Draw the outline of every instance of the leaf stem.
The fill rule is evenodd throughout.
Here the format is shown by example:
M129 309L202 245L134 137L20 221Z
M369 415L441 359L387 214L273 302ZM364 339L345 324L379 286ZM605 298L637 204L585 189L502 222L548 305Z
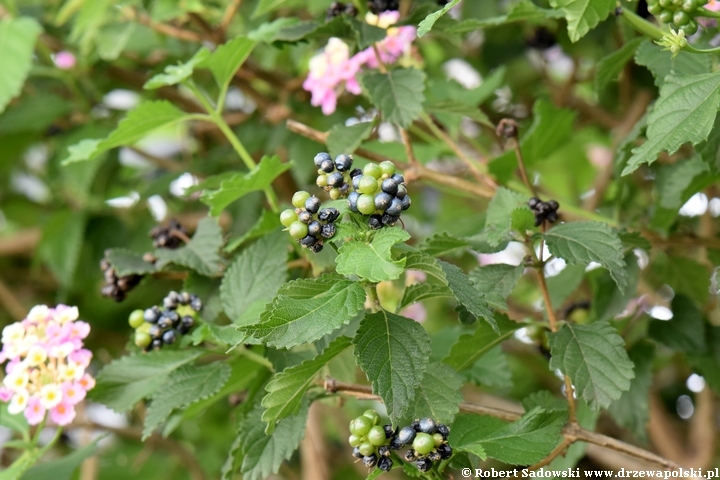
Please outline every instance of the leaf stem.
M532 193L533 197L537 197L537 191L534 184L530 180L528 176L524 160L520 146L517 136L509 140L512 142L519 169L520 174L523 182L528 189Z
M369 283L364 286L366 292L371 303L373 312L377 312L382 309L377 292L377 286L373 283Z
M659 27L647 21L630 10L626 8L622 8L622 16L628 24L640 33L651 39L656 41L662 39L665 34Z
M239 354L256 363L267 368L269 371L274 372L274 367L272 363L265 357L257 353L246 347L241 348L243 349L238 349Z

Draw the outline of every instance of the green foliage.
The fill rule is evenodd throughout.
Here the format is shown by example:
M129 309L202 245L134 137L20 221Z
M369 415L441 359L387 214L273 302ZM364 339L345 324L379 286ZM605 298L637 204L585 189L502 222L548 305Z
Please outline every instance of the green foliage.
M210 69L218 85L222 89L226 89L233 77L235 73L246 60L257 43L244 37L237 37L220 46L211 54L202 60L200 65Z
M425 75L421 70L412 69L399 69L391 70L386 73L365 74L362 78L362 83L370 98L383 115L384 120L398 125L403 128L407 128L413 121L419 117L422 111L422 105L425 98L423 94L424 89Z
M521 207L527 202L527 198L522 195L505 188L500 187L488 206L486 214L486 222L484 231L487 242L491 245L497 245L507 236L510 231L512 220L511 214L516 209Z
M405 416L408 421L418 418L432 418L439 422L450 424L459 410L459 404L464 400L461 392L462 380L454 370L446 365L437 363L430 363L427 368L420 384L417 388Z
M152 264L147 262L143 259L143 255L126 249L119 248L117 249L109 249L106 253L106 257L118 276L124 276L134 274L142 275L155 272L157 268Z
M367 139L372 130L373 122L363 122L351 126L335 125L330 131L327 140L328 151L333 158L340 154L353 152L359 147L363 140Z
M483 294L489 305L493 308L501 310L507 310L506 299L514 289L524 270L524 266L521 264L517 266L502 264L495 264L479 267L470 272L469 276L475 287L479 291Z
M439 18L460 2L460 0L451 0L441 9L427 16L418 26L417 35L421 37L430 31Z
M476 329L472 334L463 334L452 347L448 356L442 361L451 366L457 371L461 371L470 367L481 357L491 349L512 335L521 325L508 319L507 317L501 314L496 314L495 321L499 332L494 329L488 324L480 323Z
M595 79L595 89L600 92L611 82L617 79L618 76L629 60L633 58L637 49L643 41L643 37L639 37L627 42L618 50L607 56L600 61L598 65L598 73Z
M384 228L375 233L370 243L362 241L352 241L344 243L340 249L337 259L336 272L347 275L356 275L371 282L377 282L397 279L403 272L404 259L393 260L391 256L391 247L410 238L410 234L398 227Z
M75 472L84 460L90 457L95 453L99 439L97 439L82 448L78 449L63 457L34 465L23 474L20 478L22 480L44 480L50 478L58 480L70 480Z
M655 348L651 343L644 341L633 346L628 353L630 359L633 363L635 376L631 382L630 388L609 406L609 412L618 423L631 431L640 439L644 441L647 440L646 427L649 417L649 406L647 400L652 382L652 365L655 354Z
M571 41L576 42L593 28L607 17L615 7L615 3L611 0L550 0L550 3L553 8L562 9L568 24L568 33Z
M482 317L498 334L500 332L493 315L489 308L484 296L478 294L478 290L474 286L471 279L463 273L461 269L454 265L439 260L438 262L445 276L447 284L460 304L476 317Z
M0 112L4 111L10 100L19 94L32 65L32 56L35 43L42 30L41 26L33 19L29 17L11 18L6 16L0 23L0 49L3 53L3 62L5 66L0 73Z
M165 86L175 85L182 82L191 76L196 66L204 61L210 54L209 50L202 48L187 62L177 65L170 65L166 66L163 73L155 75L146 82L143 88L148 89L156 89Z
M654 320L650 322L648 333L650 337L674 349L690 354L701 354L707 352L704 324L702 314L689 298L683 295L676 295L673 299L672 306L673 318L667 321L659 320Z
M197 229L190 242L180 248L172 250L168 249L158 249L155 254L157 261L155 265L159 268L171 263L188 267L205 276L212 276L218 273L221 259L219 251L223 243L222 232L217 222L211 218L204 218L198 224Z

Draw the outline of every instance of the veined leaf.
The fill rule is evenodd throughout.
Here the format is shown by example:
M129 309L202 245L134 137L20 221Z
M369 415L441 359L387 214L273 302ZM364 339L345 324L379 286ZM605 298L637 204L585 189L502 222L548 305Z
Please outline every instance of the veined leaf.
M373 103L382 112L384 120L398 125L403 128L407 128L422 112L422 105L424 101L425 75L422 71L412 68L407 69L394 69L384 73L367 73L362 76L361 82Z
M410 236L406 231L398 227L378 229L369 244L362 241L352 241L346 242L341 246L336 260L337 264L336 272L346 275L356 275L371 282L377 282L397 279L404 271L404 259L392 260L390 251L394 244L408 240Z
M209 68L211 71L218 85L223 89L227 87L236 72L249 56L256 45L256 42L244 37L237 37L221 45L201 62L200 61L199 66Z
M155 253L157 260L155 265L159 269L170 263L182 265L192 269L203 275L212 276L219 273L220 258L219 251L223 243L222 232L216 220L211 218L203 218L198 224L196 232L189 243L177 249L157 249Z
M42 30L42 28L35 19L28 17L11 18L6 16L0 23L0 52L2 52L2 63L3 67L0 71L0 113L4 110L11 99L19 94L31 67L35 43Z
M442 232L431 236L423 241L419 247L424 252L433 256L441 256L464 251L470 246L465 240L454 237L446 232Z
M646 427L649 417L649 410L648 397L653 378L652 369L652 363L655 352L654 345L646 340L633 346L628 353L630 359L635 366L635 376L628 391L622 393L621 397L610 405L609 412L618 423L633 432L639 439L644 440L648 437Z
M411 304L428 298L445 297L452 297L453 295L448 287L426 283L420 283L411 285L405 288L402 298L398 306L398 311Z
M451 0L441 9L427 16L424 20L419 23L417 31L417 36L421 37L430 31L439 18L460 2L460 0Z
M456 343L451 347L450 352L442 362L450 366L458 372L472 367L478 359L494 347L514 334L515 331L523 326L522 324L512 321L504 314L495 313L495 321L499 333L494 330L488 323L479 323L477 329L471 334L465 334L459 337Z
M563 10L568 23L568 33L571 41L576 42L593 28L600 22L606 19L615 7L615 0L550 0L550 3L553 8L559 8Z
M326 141L330 156L335 157L340 154L351 154L359 147L363 140L367 139L372 131L373 127L373 122L364 122L349 126L337 124L331 129Z
M492 312L489 307L483 295L474 287L472 282L468 276L464 274L460 268L456 266L439 260L438 262L446 277L448 286L460 304L461 304L472 314L476 317L483 318L496 332L500 333Z
M670 51L664 49L647 38L639 47L636 52L635 61L638 65L642 65L648 68L655 78L655 85L661 87L669 74L689 75L710 73L712 70L711 59L706 55L698 55L682 50L677 55L673 55Z
M154 264L149 263L144 260L142 254L125 249L119 248L106 250L106 256L111 266L119 277L134 274L142 275L155 272L156 268Z
M600 92L612 81L616 80L618 76L628 61L632 59L639 46L645 37L637 37L627 42L619 49L606 56L598 63L597 68L598 72L595 78L595 91Z
M517 266L502 264L493 264L479 267L471 271L469 276L476 289L484 295L487 302L491 307L502 310L507 310L506 299L514 289L524 270L524 265L521 264Z
M499 187L495 195L489 203L486 214L486 222L484 230L486 241L492 245L497 245L506 237L510 230L512 220L511 213L516 209L522 207L526 204L527 199L524 195L514 192L503 187Z
M145 89L156 89L164 86L175 85L185 80L191 76L195 67L206 59L210 55L210 51L203 46L191 59L184 63L177 65L170 65L166 66L163 73L157 74L148 80L143 87Z
M432 418L439 422L450 424L459 410L459 404L464 400L461 392L462 380L453 369L444 364L434 363L428 365L422 380L416 390L411 404L405 416L410 421L416 418Z

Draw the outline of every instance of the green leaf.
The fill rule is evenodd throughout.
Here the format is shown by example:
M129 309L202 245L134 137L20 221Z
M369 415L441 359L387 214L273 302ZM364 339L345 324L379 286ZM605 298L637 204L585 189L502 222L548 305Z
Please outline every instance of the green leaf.
M243 457L241 472L243 480L261 480L272 474L277 473L283 461L290 458L304 436L308 413L309 402L305 401L297 415L285 418L279 422L272 435L265 435L265 424L262 420L263 407L259 404L250 412L242 423L240 429L240 441Z
M413 121L419 117L422 112L422 105L425 98L423 92L425 88L425 74L421 71L413 68L405 69L392 69L386 73L366 73L360 79L372 102L382 113L384 120L398 125L403 128L408 128Z
M459 372L472 367L481 357L494 347L513 335L515 331L523 326L522 324L512 321L505 314L495 313L495 322L499 333L489 325L485 323L479 323L475 331L471 334L464 334L458 338L457 342L452 346L448 355L442 362Z
M266 303L270 302L287 278L286 256L287 235L283 232L278 231L256 242L242 252L232 263L224 275L220 289L223 308L226 315L235 322L242 317L246 310L250 310L259 307L261 312Z
M28 470L44 453L44 449L35 448L26 450L8 467L0 471L0 480L18 480L24 472Z
M557 369L569 376L578 395L587 401L590 406L596 409L606 408L630 388L630 380L634 378L633 365L623 347L624 341L608 322L596 322L589 325L576 325L565 322L558 332L549 334L549 339L551 352L550 369Z
M633 58L638 47L646 39L643 37L637 37L627 42L619 49L604 57L597 65L597 73L595 79L595 91L602 92L607 85L616 79L625 66L625 64Z
M142 437L143 441L150 436L157 427L167 419L174 409L182 409L196 402L207 398L218 392L229 379L231 372L231 367L224 362L215 362L210 364L201 366L185 365L170 373L159 389L155 392L145 417Z
M621 292L608 273L603 271L590 279L593 287L593 299L591 303L591 318L594 320L605 320L609 321L625 310L629 302L633 300L636 296L636 290L640 269L636 255L632 252L628 252L624 259L627 265L628 285L625 292Z
M19 480L70 480L83 461L93 455L97 448L97 444L100 439L97 439L82 448L78 449L67 455L53 460L36 464L26 471Z
M453 7L458 4L461 0L452 0L446 4L443 8L429 15L423 20L419 23L417 31L417 36L422 37L431 30L436 21L446 13Z
M568 412L568 403L563 399L555 396L547 390L540 390L529 395L522 400L522 405L526 413L537 407L539 407L546 411L561 411Z
M106 257L115 272L117 276L124 276L134 274L143 275L156 272L156 268L154 264L146 262L143 258L143 254L120 248L110 249L106 251Z
M501 389L507 389L513 386L512 372L509 365L507 356L500 345L496 345L480 357L469 369L463 370L460 374L464 381L479 386Z
M0 112L4 111L9 101L20 93L32 65L34 47L42 28L37 21L29 17L11 18L7 16L0 22L0 50L2 54L2 61L3 67L0 71Z
M479 267L471 271L469 276L476 289L483 294L490 307L502 310L508 310L506 299L514 289L524 270L524 265L522 264L515 266L503 264L493 264Z
M568 23L568 33L571 41L576 42L593 28L600 22L606 19L613 10L616 4L614 0L550 0L550 3L553 8L559 8L563 10Z
M432 113L448 114L470 118L482 124L494 129L494 126L485 113L483 113L481 109L475 105L469 104L458 100L448 99L426 103L424 107L425 111Z
M430 338L422 326L414 320L383 311L364 316L354 340L356 356L358 363L372 384L373 392L381 397L386 406L388 414L393 424L397 424L407 410L425 373L431 351Z
M46 223L43 229L43 234L38 249L39 255L48 266L56 278L63 287L68 288L72 285L76 269L79 261L86 229L86 217L84 213L67 210L58 210Z
M153 394L160 386L165 378L174 370L198 358L203 353L193 350L176 351L159 350L148 353L122 357L103 367L98 374L96 386L89 395L94 400L104 404L116 411L121 413L129 410L140 400Z
M469 246L468 241L454 237L447 232L443 232L432 235L422 242L419 247L424 252L433 256L442 256L465 251Z
M523 0L513 5L509 12L505 15L496 16L482 19L470 18L463 20L443 29L444 32L452 34L466 33L481 28L495 27L523 21L534 23L539 23L544 21L549 18L559 18L563 17L563 13L556 10L541 8L529 0Z
M96 51L101 59L108 62L116 60L125 49L133 34L138 26L138 24L131 22L123 22L102 26L97 33L96 47Z
M627 284L627 275L626 266L624 261L622 244L616 232L605 223L597 222L572 222L556 225L543 235L550 252L557 257L564 259L569 264L587 265L591 262L598 262L607 269L621 292L625 291Z
M673 155L683 144L690 142L695 145L707 139L712 128L720 103L720 73L678 76L669 74L660 90L660 96L648 118L647 141L642 145L633 149L633 153L621 175L630 174L643 164L652 164L663 150Z
M631 382L630 389L622 394L620 398L612 403L609 407L609 412L618 424L627 428L643 441L647 441L647 434L646 425L649 419L649 410L648 397L653 378L652 371L652 365L655 352L654 344L644 341L633 346L628 353L630 359L635 366L635 377Z
M73 104L59 96L51 93L39 93L31 96L25 96L16 104L0 115L0 134L4 135L15 134L22 132L43 132L61 117L70 113L73 108Z
M398 306L398 311L411 304L428 298L445 297L452 297L453 295L451 291L446 287L427 283L420 283L411 285L405 288L402 298Z
M492 245L497 245L507 236L510 231L512 219L511 215L514 210L521 207L526 204L527 200L526 196L512 191L503 187L499 187L489 204L486 213L486 222L484 230L486 241Z
M244 243L255 238L261 237L282 227L278 215L268 210L264 210L253 226L240 236L228 242L224 250L225 253L231 253L234 251Z
M426 253L415 250L410 250L403 258L405 261L405 270L418 270L424 272L440 282L444 285L448 285L447 276L440 265L438 260ZM406 244L401 245L406 246Z
M648 329L648 336L676 350L690 354L702 354L708 351L705 335L705 324L701 312L689 298L681 294L676 294L672 301L671 308L674 316L668 321L658 320L651 320Z
M532 230L535 226L535 217L532 211L529 208L521 207L517 208L511 212L511 228L516 231L523 233L529 230Z
M4 427L12 431L14 431L20 434L25 438L29 438L28 436L29 426L23 414L12 415L6 410L9 404L4 402L0 404L0 426Z
M664 49L647 38L639 47L635 56L635 63L645 66L650 70L654 77L656 86L661 87L669 74L690 75L709 73L712 71L711 60L708 55L698 55L682 50L676 56L669 51Z
M266 409L262 416L262 420L267 422L266 434L272 434L278 422L284 418L298 413L301 407L303 396L318 373L334 358L351 346L351 338L341 336L336 339L319 355L298 365L286 369L279 373L266 385L265 390L269 393L262 399L262 404Z
M708 165L698 154L688 159L683 159L671 164L661 166L657 173L655 183L655 187L659 195L659 205L664 208L678 210L684 202L684 193L691 185L693 181L697 176L709 174L709 169Z
M341 124L335 124L330 131L326 141L329 153L333 157L342 154L351 154L361 145L362 141L368 138L373 128L373 122L364 122L349 126L345 126Z
M676 294L683 294L693 299L700 304L705 304L708 300L710 285L710 273L707 267L689 258L675 256L657 255L652 266L652 271L656 279L663 279L663 283L667 283L672 288Z
M577 291L585 275L585 267L581 265L568 265L558 274L546 279L547 286L550 294L550 299L551 303L555 309L559 309L572 294Z
M223 178L219 183L219 187L215 190L206 190L201 197L201 201L209 206L211 215L217 216L229 205L250 192L262 190L270 186L275 178L293 166L292 162L284 163L278 156L274 155L272 157L264 156L256 167L246 173L238 173L230 175L223 174Z
M548 455L562 439L561 434L564 412L558 411L552 411L548 412L540 408L536 407L515 422L509 424L502 420L492 417L468 414L463 414L458 416L452 426L449 442L454 449L477 454L476 450L478 446L490 457L508 464L517 465L528 465L538 462Z
M68 156L62 161L62 165L66 165L77 162L85 161L99 156L101 152L95 153L98 149L98 147L102 141L102 139L84 139L74 145L68 146Z
M303 0L260 0L254 10L251 18L255 19L256 18L267 13L269 13L281 7L286 7L286 8L298 5L303 4Z
M464 306L468 311L476 317L482 318L499 334L500 332L492 313L483 295L476 289L468 276L464 274L460 268L456 266L439 260L438 262L446 277L448 286L460 304Z
M437 363L433 363L428 365L422 380L415 392L410 406L404 417L410 421L416 418L432 418L441 423L450 424L459 410L459 405L463 400L461 389L463 382L454 370L446 365Z
M205 67L210 69L218 85L223 89L227 87L236 72L249 56L257 43L244 37L237 37L219 46L219 47L200 63L200 66Z
M160 270L167 264L172 263L190 268L205 276L212 276L219 273L220 258L219 251L223 244L222 231L216 220L212 218L206 217L199 222L195 233L189 243L177 249L159 249L154 253L157 259L156 266Z
M262 340L270 346L278 348L287 348L314 341L346 324L363 309L366 295L359 283L345 279L338 275L327 274L315 279L299 279L287 283L279 290L277 295L262 314L260 323L239 329L246 334Z
M411 235L400 227L382 228L375 232L369 244L362 241L348 241L341 246L336 260L337 264L336 271L341 274L348 275L354 275L371 282L377 282L398 279L403 272L405 264L403 259L393 260L391 256L391 249L393 245L408 240Z
M175 85L185 80L191 76L196 66L207 59L211 52L204 47L195 53L187 62L176 65L169 65L164 68L164 73L158 74L152 77L144 84L143 88L148 90L159 88L163 86Z

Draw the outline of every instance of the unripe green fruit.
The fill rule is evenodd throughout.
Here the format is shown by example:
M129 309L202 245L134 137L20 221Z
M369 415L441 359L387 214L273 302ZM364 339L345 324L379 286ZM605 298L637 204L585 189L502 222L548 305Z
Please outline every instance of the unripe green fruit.
M443 436L439 433L434 433L433 436L435 447L437 447L441 445L444 441Z
M698 7L698 1L696 0L685 0L682 5L682 9L688 13L692 13L696 11Z
M681 7L683 2L683 0L673 0L673 6L677 7Z
M350 424L350 432L355 435L363 437L368 434L373 425L372 420L365 416L361 416L352 420Z
M358 189L359 193L364 194L374 194L378 189L378 184L377 179L372 176L368 175L363 175L360 180L358 184Z
M358 435L352 434L351 434L348 440L350 446L355 447L359 446L362 442L362 437Z
M359 445L359 451L365 456L369 456L374 454L376 450L376 447L370 443L366 442Z
M368 440L371 444L375 446L379 446L383 445L386 441L386 437L384 429L380 426L376 425L371 428L367 436Z
M326 174L322 174L318 176L316 180L316 184L317 186L322 188L327 186L328 184L328 178Z
M149 333L150 329L152 326L153 325L147 322L144 322L143 324L139 326L136 330L136 334L138 332Z
M396 172L396 168L394 164L390 161L384 161L379 164L382 176L383 175L391 176Z
M695 34L696 33L698 29L698 25L696 21L692 20L689 23L681 27L681 30L683 30L686 36L690 36Z
M673 22L676 27L681 27L686 25L690 22L691 18L685 11L679 10L674 13L673 18Z
M673 19L673 12L670 10L665 9L657 16L658 20L663 23L671 23Z
M144 311L139 309L133 311L129 316L128 322L131 327L136 329L145 323L144 318Z
M311 196L309 192L303 191L298 191L293 195L292 200L292 204L297 208L303 208L305 204L305 201Z
M289 233L293 238L298 239L304 238L308 233L308 229L307 225L301 222L297 221L292 223L289 227Z
M151 336L145 332L136 331L134 338L134 344L140 348L145 348L151 344L152 340Z
M659 4L664 8L669 8L673 6L672 0L659 0Z
M420 455L427 455L435 449L435 442L432 436L428 434L420 432L416 436L413 442L413 449Z
M376 208L374 200L374 196L372 195L363 194L358 198L357 203L357 208L359 212L365 215L369 215L373 214Z
M380 417L379 415L375 410L369 409L363 413L363 416L365 416L371 419L373 423L373 425L377 425L378 421L379 423Z
M379 165L374 163L368 163L363 169L363 174L371 176L377 179L381 176L382 173Z
M657 16L658 15L662 12L663 8L663 7L658 4L653 4L655 5L649 5L648 7L648 11L652 14Z
M329 195L331 199L336 200L340 198L341 197L341 193L339 189L337 188L333 188L329 191Z
M280 213L280 221L285 227L289 227L292 223L298 221L298 216L296 212L292 209L287 209Z

